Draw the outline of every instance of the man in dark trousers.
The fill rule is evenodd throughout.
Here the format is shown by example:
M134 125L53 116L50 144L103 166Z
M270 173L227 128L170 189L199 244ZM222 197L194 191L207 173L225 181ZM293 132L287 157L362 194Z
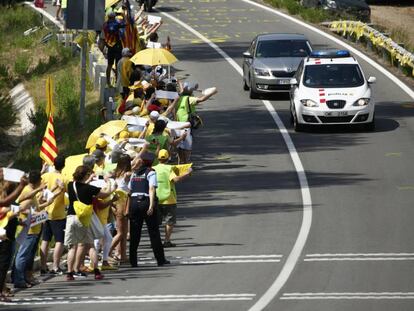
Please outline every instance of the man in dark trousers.
M141 157L138 167L134 170L129 183L130 194L129 199L130 236L129 258L131 266L136 268L138 263L137 256L137 250L139 245L143 223L145 220L147 227L153 252L159 266L171 263L166 260L159 230L157 213L156 208L156 190L157 184L156 173L151 167L154 158L154 154L148 153L144 153Z

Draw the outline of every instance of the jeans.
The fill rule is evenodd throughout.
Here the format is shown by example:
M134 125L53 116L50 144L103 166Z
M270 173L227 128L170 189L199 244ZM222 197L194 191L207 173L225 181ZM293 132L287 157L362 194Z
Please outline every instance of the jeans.
M34 257L33 255L37 246L38 240L38 235L27 235L27 237L19 248L15 258L15 264L14 268L13 277L14 277L13 282L15 286L22 286L26 284L26 277L25 272L33 265Z

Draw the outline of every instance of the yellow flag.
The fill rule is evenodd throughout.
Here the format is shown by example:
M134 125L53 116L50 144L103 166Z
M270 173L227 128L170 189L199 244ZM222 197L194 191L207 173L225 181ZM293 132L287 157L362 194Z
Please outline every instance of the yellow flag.
M176 175L180 176L185 175L183 174L187 173L188 169L192 167L193 164L191 163L187 164L174 165L174 167L178 172L178 174Z
M49 117L51 115L53 116L55 109L53 101L53 81L51 77L49 75L46 81L46 97L47 101L46 106L46 113Z

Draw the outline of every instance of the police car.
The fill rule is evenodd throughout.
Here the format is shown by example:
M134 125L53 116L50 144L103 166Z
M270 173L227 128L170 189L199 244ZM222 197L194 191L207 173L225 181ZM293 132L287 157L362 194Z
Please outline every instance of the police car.
M300 131L309 125L342 124L361 124L368 130L374 130L375 126L375 105L371 97L371 84L376 82L376 77L370 77L366 79L360 66L355 58L347 50L324 50L322 51L313 51L309 57L304 58L299 66L295 76L291 81L290 102L291 117L295 131Z

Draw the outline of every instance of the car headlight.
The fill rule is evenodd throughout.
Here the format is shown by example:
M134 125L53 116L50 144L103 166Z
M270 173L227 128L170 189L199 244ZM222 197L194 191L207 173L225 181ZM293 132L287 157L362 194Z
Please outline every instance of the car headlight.
M299 101L306 107L318 107L319 105L319 104L312 100L308 99L304 99Z
M354 102L353 106L367 106L369 104L370 100L370 98L361 98L359 99L355 102Z
M337 4L336 4L335 0L327 0L326 4L328 8L335 9L337 8Z
M256 75L261 76L270 76L270 73L268 69L266 69L254 68L254 70L256 74Z

